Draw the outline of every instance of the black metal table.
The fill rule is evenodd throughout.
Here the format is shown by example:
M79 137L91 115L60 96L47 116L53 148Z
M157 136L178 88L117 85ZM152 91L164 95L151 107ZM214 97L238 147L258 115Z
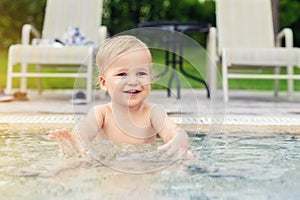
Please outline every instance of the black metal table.
M173 81L175 78L177 89L177 98L180 99L180 82L175 71L178 65L179 70L186 76L198 81L204 85L206 89L207 93L207 97L210 98L210 93L209 88L206 82L202 79L186 72L183 66L183 56L177 56L175 52L168 51L172 47L174 51L177 47L179 51L179 55L182 55L182 45L179 40L175 42L172 38L172 34L166 41L166 45L165 62L166 66L172 66L173 70L174 69L169 80L168 84L167 93L169 98L171 95L171 91L170 89ZM139 28L146 27L153 27L165 29L172 31L176 31L181 33L194 32L208 32L212 24L206 23L181 22L179 21L163 21L159 22L145 22L138 25ZM160 75L167 74L168 68L166 67L165 71L163 71Z

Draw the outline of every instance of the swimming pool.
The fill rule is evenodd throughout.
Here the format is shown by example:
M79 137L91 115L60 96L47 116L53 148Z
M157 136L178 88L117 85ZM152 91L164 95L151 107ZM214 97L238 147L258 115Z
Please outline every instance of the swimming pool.
M0 196L9 199L298 199L300 195L300 135L290 134L237 133L213 134L190 133L192 142L191 149L195 155L195 159L182 159L165 168L149 173L136 174L126 173L114 170L92 159L86 160L74 157L66 157L60 150L55 142L48 140L47 133L49 128L28 128L28 126L6 126L2 124L0 128Z

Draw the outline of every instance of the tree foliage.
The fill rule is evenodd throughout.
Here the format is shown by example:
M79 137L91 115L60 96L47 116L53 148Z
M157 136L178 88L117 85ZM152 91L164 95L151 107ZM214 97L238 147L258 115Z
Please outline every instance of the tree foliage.
M7 48L11 44L20 42L21 38L21 29L23 24L29 23L35 26L40 30L41 30L42 23L45 7L46 0L20 0L16 1L8 0L0 0L0 38L1 36L0 44L0 48Z
M205 21L206 22L210 22L214 21L214 1L208 0L201 2L198 0L184 0L186 1L178 0L125 0L104 0L103 24L107 25L111 34L115 34L129 29L135 28L140 22L151 21L172 21L170 20L197 22Z
M279 23L281 28L283 28L288 27L292 29L294 34L294 46L300 47L300 2L297 0L280 0L279 3Z

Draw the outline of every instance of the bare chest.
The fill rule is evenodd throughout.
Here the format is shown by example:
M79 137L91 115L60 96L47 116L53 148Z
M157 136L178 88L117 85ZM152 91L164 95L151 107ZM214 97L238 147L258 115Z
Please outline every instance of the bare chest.
M148 116L140 116L135 119L134 118L127 115L120 115L116 116L111 113L107 113L106 117L104 122L103 131L107 138L113 142L120 143L136 143L140 144L145 143L151 143L155 141L156 137L156 132L151 125L151 122Z

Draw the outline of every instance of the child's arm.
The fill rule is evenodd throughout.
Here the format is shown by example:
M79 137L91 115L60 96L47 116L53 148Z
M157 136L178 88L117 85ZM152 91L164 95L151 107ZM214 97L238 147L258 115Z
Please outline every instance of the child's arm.
M189 147L189 139L188 135L185 130L175 124L167 115L167 114L161 106L155 106L152 107L151 114L151 121L153 126L158 132L160 136L163 140L165 144L159 147L158 150L163 151L164 151L169 155L180 154L180 155L184 153Z
M103 125L99 125L99 121L97 119L93 108L88 113L86 117L86 118L81 121L70 131L66 130L66 129L51 131L49 135L49 138L56 141L61 147L65 153L67 153L73 150L77 151L82 156L86 156L87 145L97 136L101 136L102 134L100 127ZM101 123L102 119L100 122Z

